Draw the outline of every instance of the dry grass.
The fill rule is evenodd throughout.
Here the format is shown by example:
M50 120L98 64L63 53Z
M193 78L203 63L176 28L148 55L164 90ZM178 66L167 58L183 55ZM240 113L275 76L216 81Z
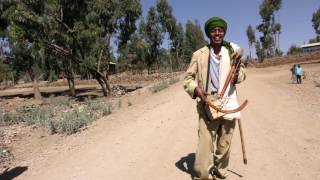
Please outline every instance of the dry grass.
M93 121L103 116L106 116L112 113L112 105L104 100L94 100L88 99L81 103L66 98L58 100L52 98L47 100L46 105L28 104L17 106L15 110L10 112L6 111L0 111L0 125L5 126L9 126L15 124L23 123L27 125L34 125L48 129L51 134L58 133L72 134L79 131Z

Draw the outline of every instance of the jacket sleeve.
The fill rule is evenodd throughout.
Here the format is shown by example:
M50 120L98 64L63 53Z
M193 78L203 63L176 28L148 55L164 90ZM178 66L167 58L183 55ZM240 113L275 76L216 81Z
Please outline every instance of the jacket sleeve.
M198 60L197 55L193 54L191 61L188 68L186 72L186 75L184 79L184 89L194 100L196 97L194 91L195 89L198 85L196 81L196 77L198 70Z
M242 82L246 79L246 72L245 67L243 63L241 63L240 66L239 73L237 79L236 84L238 84Z
M238 84L242 82L246 79L246 74L245 67L243 63L241 63L240 66L239 73L237 77L237 81L234 83ZM243 50L244 49L240 48L240 46L236 44L231 42L231 46L233 47L234 51L241 51L241 54L243 54Z

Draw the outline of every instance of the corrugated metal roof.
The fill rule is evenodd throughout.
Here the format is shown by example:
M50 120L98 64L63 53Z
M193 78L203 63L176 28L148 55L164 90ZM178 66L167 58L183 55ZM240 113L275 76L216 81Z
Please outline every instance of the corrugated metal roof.
M302 45L299 47L304 48L309 47L320 46L320 42L316 42L318 43L314 43Z

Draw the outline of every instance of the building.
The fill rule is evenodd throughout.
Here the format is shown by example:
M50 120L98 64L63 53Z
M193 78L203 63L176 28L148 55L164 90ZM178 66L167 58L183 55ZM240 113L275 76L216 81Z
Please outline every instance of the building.
M307 44L300 46L305 54L307 52L312 52L319 51L320 53L320 42L315 43Z
M108 73L109 75L114 74L118 73L116 71L116 63L112 62L109 62L109 69Z

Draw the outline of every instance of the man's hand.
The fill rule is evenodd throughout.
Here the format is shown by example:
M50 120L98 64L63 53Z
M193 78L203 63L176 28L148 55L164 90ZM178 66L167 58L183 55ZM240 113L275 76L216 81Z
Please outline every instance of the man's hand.
M232 59L237 60L238 60L242 57L243 53L243 49L241 47L239 50L234 52L231 56Z
M231 57L232 57L233 60L238 61L242 61L240 60L241 58L243 53L243 49L241 47L239 50L233 53ZM238 80L239 72L241 64L240 64L235 71L235 73L234 77L232 81L233 84L236 84Z
M198 87L196 87L194 91L194 94L198 97L203 101L206 99L206 94L204 90Z

